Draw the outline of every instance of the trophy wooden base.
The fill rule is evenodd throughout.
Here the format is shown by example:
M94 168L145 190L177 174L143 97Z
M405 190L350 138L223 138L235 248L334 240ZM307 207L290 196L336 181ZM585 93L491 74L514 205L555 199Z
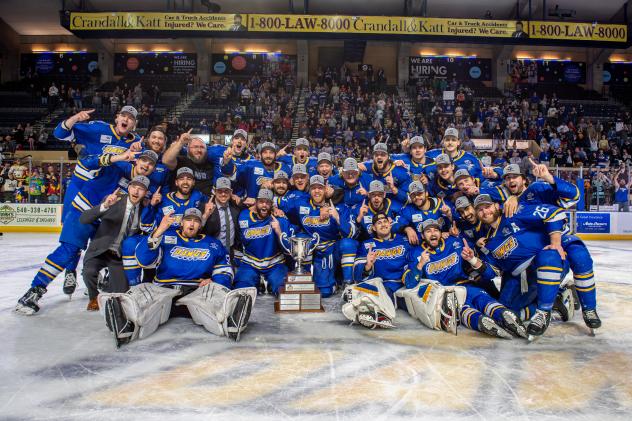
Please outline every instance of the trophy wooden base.
M290 280L292 275L289 275L285 285L279 291L279 298L275 303L275 312L323 312L324 309L322 305L320 292L313 282L291 282ZM305 279L304 276L298 279Z

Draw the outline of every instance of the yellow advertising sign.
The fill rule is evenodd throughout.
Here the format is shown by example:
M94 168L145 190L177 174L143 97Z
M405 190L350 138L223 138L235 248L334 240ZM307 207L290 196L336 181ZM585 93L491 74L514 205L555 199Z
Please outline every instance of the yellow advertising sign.
M592 41L627 42L627 26L624 25L592 23L559 22L549 21L529 21L529 28L530 37L537 39L552 39L567 40Z
M178 31L245 31L246 27L242 23L246 18L236 14L202 14L180 13L122 12L82 13L71 12L69 30L85 31L96 30L155 30Z

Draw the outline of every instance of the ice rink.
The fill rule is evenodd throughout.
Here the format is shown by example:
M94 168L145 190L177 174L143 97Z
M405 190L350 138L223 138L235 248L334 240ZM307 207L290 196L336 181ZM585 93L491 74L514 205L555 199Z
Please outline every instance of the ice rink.
M275 315L271 296L258 299L248 330L238 344L212 335L188 319L172 319L147 340L136 341L117 350L100 314L87 312L82 282L71 302L61 291L61 278L55 281L41 301L42 311L30 318L12 313L17 299L26 291L38 266L57 241L55 234L6 234L0 240L2 292L0 296L0 420L130 420L251 419L349 420L440 419L516 419L631 420L632 412L632 242L590 242L598 288L599 311L604 326L591 338L578 312L569 323L554 322L542 339L529 345L523 340L501 341L461 328L457 337L427 329L399 310L395 330L371 331L358 326L349 327L339 310L339 296L326 300L326 314Z

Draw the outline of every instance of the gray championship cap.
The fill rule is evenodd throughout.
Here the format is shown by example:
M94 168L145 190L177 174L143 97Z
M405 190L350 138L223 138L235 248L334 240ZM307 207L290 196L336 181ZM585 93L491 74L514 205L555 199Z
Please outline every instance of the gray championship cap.
M216 180L215 184L215 188L218 189L228 189L232 190L231 182L228 178L224 177L221 177Z
M139 176L135 176L130 182L129 185L136 184L141 186L145 188L146 190L149 189L150 184L150 180L145 176L141 175L137 175Z
M448 154L440 154L435 158L435 162L437 166L440 165L448 165L452 163L452 161Z
M457 198L455 202L455 207L457 210L462 209L464 209L471 205L470 201L469 200L466 196L461 196Z
M422 222L422 231L424 231L429 228L431 227L435 227L439 229L440 229L440 225L437 219L427 219Z
M388 148L386 144L384 143L376 143L373 148L373 153L379 152L383 152L388 154Z
M176 175L176 179L181 178L179 177L187 175L194 179L195 179L194 174L194 173L190 168L186 167L182 167L178 169Z
M373 180L369 185L369 194L377 192L385 193L385 188L384 184L381 181L377 180Z
M463 168L459 169L454 173L454 177L455 183L457 179L461 177L471 177L471 176L468 170Z
M322 161L328 161L329 163L333 163L332 158L330 153L326 152L322 152L318 154L317 162L319 163Z
M503 173L503 178L509 175L522 175L522 173L518 164L509 164L504 168Z
M475 199L473 204L476 209L479 205L488 204L492 204L494 203L489 194L479 194Z
M245 130L241 129L238 129L234 131L233 136L234 137L240 136L246 140L248 139L248 134Z
M420 193L425 192L425 188L423 184L419 181L413 181L413 182L409 184L409 194L412 195L416 193Z
M413 145L418 144L424 147L426 147L426 143L423 137L419 136L415 136L411 138L409 142L409 147L412 147Z
M127 105L122 107L119 113L125 113L129 114L135 119L137 119L138 113L138 112L133 106Z
M324 178L320 175L315 175L310 178L310 186L319 185L325 186L325 182Z
M292 168L292 174L293 176L299 174L308 175L307 166L306 168L305 164L299 164L294 164L294 166Z
M452 127L448 128L447 128L444 133L444 138L448 136L452 136L458 138L459 134L457 129Z
M355 158L349 157L351 158L346 158L343 163L343 172L348 171L359 171L358 163L357 162Z
M200 210L196 208L190 208L185 211L183 215L183 219L194 217L202 221L202 214Z
M267 141L262 143L258 146L258 152L261 153L262 151L266 149L270 149L274 151L276 154L277 149L275 144Z
M309 141L305 138L300 138L296 139L294 148L303 147L307 148L309 151Z
M156 164L159 158L157 154L154 151L150 150L145 150L139 155L137 159L146 159L150 160Z
M281 170L274 172L273 180L289 180L289 176L288 175L285 171Z
M263 189L263 188L259 190L257 197L258 201L259 199L273 201L274 195L272 191L268 189Z

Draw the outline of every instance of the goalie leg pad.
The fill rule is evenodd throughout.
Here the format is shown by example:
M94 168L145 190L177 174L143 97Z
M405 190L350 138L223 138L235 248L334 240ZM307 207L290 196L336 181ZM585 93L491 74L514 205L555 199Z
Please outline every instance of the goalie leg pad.
M446 292L453 292L456 304L456 312L458 315L458 310L465 301L467 294L465 287L459 286L444 286L437 282L433 281L423 281L415 288L400 290L394 295L404 298L408 312L414 318L418 319L423 324L431 329L438 330L442 330L441 322L442 312Z
M376 278L354 285L347 286L343 295L350 296L351 300L342 306L342 311L346 318L370 328L381 327L393 327L392 322L396 315L395 307L393 302L389 296L380 278Z

